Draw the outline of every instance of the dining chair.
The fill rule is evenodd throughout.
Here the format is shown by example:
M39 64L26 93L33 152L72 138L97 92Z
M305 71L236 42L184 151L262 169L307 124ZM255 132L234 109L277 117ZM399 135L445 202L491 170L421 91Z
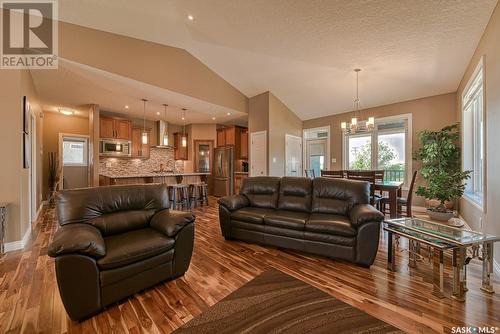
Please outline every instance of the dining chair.
M383 170L375 170L375 182L379 183L383 183L385 178L385 171ZM374 196L381 198L383 197L383 191L381 190Z
M315 173L314 169L306 169L305 172L306 177L313 179L315 178Z
M335 170L337 171L329 170L323 170L321 171L321 175L322 177L331 178L344 178L344 174L345 174L343 170Z
M397 200L397 212L398 218L404 215L407 217L412 217L412 205L413 191L416 179L417 173L419 171L414 171L410 184L409 190L406 198L400 197ZM388 197L383 197L380 201L381 212L385 214L390 213L387 210L387 206L390 205L390 201Z
M379 203L381 199L381 197L375 195L375 181L376 183L375 171L358 171L348 170L346 173L348 179L349 179L368 182L370 183L370 203L378 208L379 208Z

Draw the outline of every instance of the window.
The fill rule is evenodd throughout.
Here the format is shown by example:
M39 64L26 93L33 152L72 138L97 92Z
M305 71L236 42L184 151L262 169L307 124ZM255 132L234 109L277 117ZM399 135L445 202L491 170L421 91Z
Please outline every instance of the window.
M64 138L63 143L63 166L87 166L88 164L87 151L87 147L86 140L82 139L72 138Z
M365 133L346 135L344 137L344 153L345 159L344 168L352 170L385 170L384 177L386 181L399 181L407 183L411 174L411 114L391 117L376 119L375 130Z
M484 124L483 120L484 116L484 89L483 62L481 60L466 88L462 97L462 118L463 166L463 170L468 170L472 171L471 178L467 181L464 196L482 209L484 209L483 205L484 201L485 168L484 145Z

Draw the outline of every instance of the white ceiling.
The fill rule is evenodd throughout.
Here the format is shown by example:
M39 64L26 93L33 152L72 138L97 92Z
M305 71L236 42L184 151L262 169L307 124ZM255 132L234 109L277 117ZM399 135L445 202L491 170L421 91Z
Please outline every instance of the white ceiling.
M83 106L91 104L98 104L101 110L120 113L126 116L137 118L143 118L144 110L142 98L147 99L146 110L146 118L152 120L162 119L174 124L183 124L182 117L183 113L182 108L187 108L186 115L186 123L230 123L240 124L242 119L246 119L247 114L206 102L161 88L64 59L59 57L59 69L50 71L44 70L31 70L34 83L38 93L41 97L43 110L57 112L60 107L74 109L77 115L85 118L88 114ZM169 105L165 117L164 103Z
M363 69L360 75L361 108L365 108L455 91L498 0L379 0L375 1L331 0L177 0L126 1L118 0L65 0L59 2L59 13L61 20L85 26L187 49L191 53L249 97L269 90L283 101L303 120L352 110L355 91L355 76L351 69L358 67ZM188 13L195 17L194 22L187 19Z

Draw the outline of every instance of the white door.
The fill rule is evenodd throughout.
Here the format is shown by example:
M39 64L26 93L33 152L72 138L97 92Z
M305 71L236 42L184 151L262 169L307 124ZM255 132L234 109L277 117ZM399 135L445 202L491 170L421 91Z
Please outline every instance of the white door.
M265 131L251 133L251 138L250 145L251 143L250 156L250 176L263 176L267 175L267 132Z
M302 176L302 138L297 136L286 134L285 137L285 176Z
M89 180L88 147L88 137L84 136L70 135L61 135L61 142L62 178L62 188L67 189L84 188L89 186Z

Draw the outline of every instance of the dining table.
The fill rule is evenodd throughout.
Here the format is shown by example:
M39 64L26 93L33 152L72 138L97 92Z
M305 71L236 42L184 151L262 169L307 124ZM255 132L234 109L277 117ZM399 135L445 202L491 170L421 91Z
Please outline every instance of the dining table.
M388 193L390 208L390 218L392 219L397 218L397 203L398 197L402 197L402 189L404 182L400 181L389 181L386 180L382 181L375 181L375 191L380 191Z

